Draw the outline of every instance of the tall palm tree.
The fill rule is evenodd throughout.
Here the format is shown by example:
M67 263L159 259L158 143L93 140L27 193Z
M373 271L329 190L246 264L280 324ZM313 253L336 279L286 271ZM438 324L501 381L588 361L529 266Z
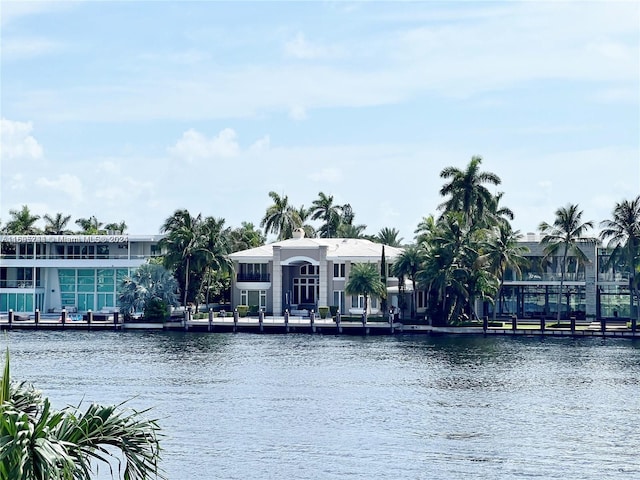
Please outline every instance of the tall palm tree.
M302 223L299 216L299 212L295 208L289 204L287 196L281 196L272 190L268 195L274 202L267 210L260 224L260 226L265 228L265 234L274 233L279 241L293 236L293 231L297 228L301 227Z
M417 290L416 286L418 273L422 268L424 257L424 253L418 245L412 244L405 248L399 256L395 259L392 269L394 276L398 278L402 286L406 277L412 282L412 299L410 311L411 319L415 318L416 306L416 298Z
M310 209L312 216L310 217L314 220L320 219L323 223L319 230L320 237L327 238L334 238L337 234L338 228L341 222L342 206L333 204L334 198L332 195L327 195L323 192L319 192L318 199L314 200Z
M555 213L556 217L552 225L544 221L539 225L539 229L544 236L541 240L546 257L554 256L561 252L561 276L560 285L557 298L557 321L560 322L561 314L561 301L566 273L567 259L568 254L571 253L575 256L578 263L588 263L588 258L578 246L595 242L593 238L586 236L587 231L593 227L593 221L582 222L582 212L577 204L570 204L565 207L558 208Z
M233 271L233 264L228 256L231 251L231 246L229 242L231 228L224 228L225 220L221 218L207 217L203 220L202 233L201 258L203 262L201 268L203 280L200 286L200 295L209 304L209 291L215 279L219 279ZM205 292L201 292L204 287Z
M78 408L68 407L59 411L53 410L49 400L30 384L10 382L9 356L7 352L3 376L0 381L0 479L39 480L90 480L93 461L108 463L124 463L123 478L129 480L143 480L153 477L164 478L158 464L160 458L159 427L156 420L145 419L146 411L126 411L122 404L114 406L103 406L93 403L83 412Z
M493 311L493 319L496 320L497 312L503 289L505 272L509 268L513 269L517 275L521 275L521 266L524 266L529 261L523 255L529 251L528 247L520 244L519 241L523 236L519 230L513 231L508 222L501 222L493 229L492 234L485 246L483 256L487 259L499 281L499 285Z
M400 233L396 228L383 227L374 238L375 242L394 247L400 247L403 239L402 237L399 237Z
M416 230L414 231L415 237L414 237L417 244L420 244L432 238L437 230L437 222L434 215L429 215L422 218L422 219L418 224Z
M370 296L384 297L386 287L382 282L379 271L377 269L375 264L371 263L356 263L351 266L348 279L345 286L345 292L350 295L364 295L363 316L365 323L366 322L368 307L368 300Z
M185 282L181 285L183 293L183 306L186 306L192 272L192 263L198 265L202 251L203 240L202 235L202 218L201 213L194 217L186 209L176 210L172 216L166 219L161 228L161 233L168 234L158 243L164 253L163 263L165 267L175 272L180 283L183 277Z
M71 233L67 228L68 223L71 219L71 215L64 215L59 212L52 216L46 213L43 217L45 224L44 233L50 235L63 235Z
M640 194L633 200L624 200L614 206L612 220L604 220L600 225L603 229L600 233L600 240L609 240L608 247L612 248L611 259L619 262L627 268L629 276L631 311L632 313L634 296L638 301L636 305L640 304L640 263ZM640 318L640 305L636 316ZM637 320L634 316L634 321L637 325Z
M473 156L466 169L462 170L454 167L447 167L441 171L440 177L449 180L440 190L440 195L450 197L437 208L447 211L455 211L464 212L466 224L471 225L483 221L485 213L490 210L495 202L494 197L484 184L497 185L501 184L501 180L495 173L479 171L482 158L478 156Z
M95 216L92 216L88 218L81 218L77 219L75 223L82 229L81 234L90 235L96 235L105 233L105 229L102 229L103 223L99 222Z
M306 238L312 238L316 237L316 230L313 225L307 222L311 219L312 212L312 208L306 208L302 205L297 211L298 215L300 219L301 227L304 231Z
M11 209L9 212L11 218L4 227L5 232L10 235L32 235L40 233L40 229L34 225L41 217L38 215L33 215L27 205L23 205L20 210Z

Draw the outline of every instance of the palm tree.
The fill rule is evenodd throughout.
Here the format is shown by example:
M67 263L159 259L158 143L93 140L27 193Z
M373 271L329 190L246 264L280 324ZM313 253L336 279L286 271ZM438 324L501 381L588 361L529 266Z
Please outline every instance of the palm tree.
M202 252L202 218L201 213L194 217L186 209L176 210L172 216L166 219L161 228L161 233L167 234L158 244L164 252L163 264L167 268L174 271L179 281L184 277L184 282L181 286L183 294L183 306L187 306L187 299L189 292L190 279L192 274L192 263L197 265L200 259L196 256Z
M316 238L316 230L312 224L306 222L311 219L312 212L312 208L305 208L303 204L297 211L298 215L300 219L301 227L303 230L306 238Z
M266 239L261 230L255 228L252 222L245 222L243 221L240 227L230 230L228 236L229 251L232 253L258 247L264 245Z
M375 237L375 242L394 247L400 247L403 239L402 237L398 238L400 233L396 228L392 228L384 227L378 233Z
M594 239L585 235L589 228L593 228L593 221L582 222L582 213L577 204L570 204L565 207L558 208L555 213L556 217L552 226L544 221L540 224L539 229L544 235L540 243L545 246L544 251L546 257L556 255L561 251L561 276L560 285L557 298L557 321L560 322L561 314L561 301L566 272L567 257L570 252L575 256L578 263L587 263L588 259L579 247L580 244L593 243Z
M455 211L464 212L466 224L472 225L483 220L486 211L490 211L495 202L494 196L483 184L499 185L502 181L496 174L489 172L483 172L479 171L482 158L478 156L473 156L465 171L454 167L447 167L441 171L440 177L451 180L440 189L441 196L450 196L447 200L437 207L446 211Z
M272 191L268 193L274 203L267 210L260 224L260 226L265 228L265 234L274 233L279 241L293 236L293 231L297 228L301 227L302 223L300 219L298 211L288 203L288 196L279 196L276 192Z
M412 299L410 311L411 319L415 318L416 304L416 291L417 273L421 270L424 258L423 252L418 245L412 244L405 248L402 252L396 259L392 267L394 276L398 277L401 285L404 285L405 277L412 281Z
M168 311L168 307L178 305L177 296L178 284L175 278L163 266L155 264L144 264L134 271L132 275L124 278L121 287L121 292L119 296L120 311L125 315L130 315L135 312L144 311L147 317L147 308L152 302L159 303Z
M124 220L118 223L110 223L104 226L104 230L108 232L114 232L119 235L120 235L124 234L128 227Z
M364 232L366 229L366 225L362 224L356 225L343 223L339 225L337 233L339 238L351 238L356 239L365 237Z
M59 212L53 217L46 213L43 217L45 224L44 233L50 235L63 235L71 233L67 228L68 223L71 219L71 215L64 215Z
M373 296L381 297L385 295L385 285L381 282L380 273L377 269L375 264L369 263L356 263L351 266L348 279L345 286L345 292L350 295L364 295L363 316L365 324L366 323L368 304L368 297Z
M208 305L209 301L209 295L211 287L215 279L220 279L233 271L233 264L228 256L230 252L229 236L231 230L224 227L225 220L221 218L205 217L202 227L202 233L201 258L204 263L201 267L203 274L203 280L200 285L200 295ZM202 291L203 287L205 290L204 294Z
M429 215L422 218L422 220L418 224L416 230L414 231L415 237L414 237L417 244L420 244L432 238L437 230L437 221L433 215Z
M41 217L38 215L33 215L27 205L23 205L20 210L12 209L8 211L12 218L7 223L4 228L6 234L13 235L34 235L40 233L40 229L34 225Z
M105 230L101 229L103 223L98 221L95 216L92 216L88 218L81 218L77 219L75 223L82 229L81 234L88 235L93 235L104 234Z
M328 238L332 238L336 236L341 222L342 206L333 204L334 196L328 196L320 191L318 199L314 200L310 209L312 216L310 217L314 220L321 219L323 223L319 230L320 237Z
M122 404L114 406L91 404L84 413L77 408L68 407L59 411L52 410L49 400L29 384L10 382L9 356L7 352L3 376L0 380L0 478L22 480L90 480L92 471L92 462L124 463L123 478L129 480L143 480L153 477L164 478L158 466L160 457L159 428L157 421L143 418L148 411L125 410Z
M483 256L487 259L499 281L499 285L493 311L493 319L496 320L497 312L503 289L505 272L509 268L513 269L517 275L521 275L521 266L525 265L528 261L523 255L529 251L528 247L520 244L519 241L523 236L519 230L513 231L508 222L499 222L492 232L492 235L484 248Z
M633 302L634 296L640 305L640 274L638 270L640 266L640 195L631 201L625 200L615 205L612 219L603 221L600 225L603 229L600 233L600 240L609 239L608 247L612 248L611 259L619 262L627 268L629 275L631 309L633 313ZM640 318L640 307L636 315ZM635 316L633 321L637 323Z

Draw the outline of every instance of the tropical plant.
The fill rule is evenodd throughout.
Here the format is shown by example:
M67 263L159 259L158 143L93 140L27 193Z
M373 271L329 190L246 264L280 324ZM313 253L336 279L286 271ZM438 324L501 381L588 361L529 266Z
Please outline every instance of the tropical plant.
M113 232L116 234L120 235L124 234L128 227L124 220L118 223L111 223L107 224L104 226L104 230L108 232Z
M366 225L361 224L357 225L343 223L338 226L338 237L341 238L353 238L351 239L365 238L364 233L366 229Z
M161 316L165 319L168 314L168 307L178 305L177 296L178 284L176 280L163 266L154 264L144 264L136 269L131 276L125 277L122 281L119 298L120 311L126 316L130 315L135 312L144 312L145 317L155 317L159 306L163 307L165 314Z
M83 413L79 407L70 407L57 411L52 408L49 400L29 384L10 382L9 355L7 351L0 390L0 478L16 480L90 480L95 462L107 464L114 478L113 463L119 464L118 477L127 480L142 480L152 478L164 478L158 464L160 457L160 431L157 420L145 419L148 410L139 411L124 409L124 404L112 406L90 405Z
M281 196L272 190L268 196L273 200L273 204L267 208L265 215L261 221L260 226L265 228L265 234L274 233L279 241L293 236L293 232L296 228L300 228L302 224L298 211L293 206L289 205L287 196Z
M521 266L527 265L528 261L524 255L529 251L528 247L520 244L519 240L523 237L519 230L513 231L508 222L500 222L493 229L489 239L483 248L483 257L487 259L491 267L492 272L498 277L499 285L496 298L494 302L493 315L493 319L496 319L498 308L502 293L504 282L504 277L508 268L512 269L518 276L521 275Z
M334 197L330 194L329 196L322 192L319 192L318 199L314 200L310 209L313 220L321 219L323 223L319 230L320 237L327 238L331 238L336 236L341 222L342 206L333 204Z
M4 228L5 233L11 235L33 235L41 233L40 229L34 225L41 217L38 215L33 215L27 205L23 205L20 210L13 209L9 210L11 218L7 223Z
M383 227L374 238L375 242L394 247L400 247L402 243L403 238L399 237L400 233L396 228Z
M594 226L592 221L582 222L582 212L577 204L570 204L565 207L558 208L555 213L556 217L552 225L544 221L538 226L543 236L541 240L546 257L561 255L561 276L557 299L557 322L561 320L561 301L566 274L567 258L569 253L575 256L576 260L579 264L588 263L588 258L580 248L580 245L591 244L595 242L594 238L586 236L587 231Z
M603 229L600 233L600 240L608 240L607 247L612 249L610 259L619 263L625 268L629 276L629 282L631 298L631 309L633 313L633 298L637 299L637 318L633 317L636 324L640 316L640 195L633 200L625 200L615 205L611 219L602 221L600 225Z
M437 208L447 211L456 211L463 212L466 224L471 225L485 221L485 213L496 210L494 206L496 202L494 197L484 184L499 185L502 181L496 174L489 172L483 172L479 170L482 158L478 156L473 156L466 169L462 170L454 167L447 167L441 171L440 177L449 180L440 190L440 195L450 197Z
M413 244L406 247L394 262L392 269L394 276L398 277L401 285L404 285L405 278L411 280L412 284L412 290L410 311L411 319L415 318L416 310L416 290L417 274L422 268L424 257L424 253L418 245Z
M95 216L92 216L88 218L81 218L77 219L75 223L81 228L81 234L88 235L94 235L103 234L107 232L103 229L102 230L103 223L98 221Z
M345 286L345 292L350 295L363 295L364 299L363 312L365 324L366 322L368 307L368 299L372 296L381 297L386 294L386 287L382 282L378 271L375 264L369 263L356 263L351 266L348 279Z
M252 222L242 222L240 227L229 231L228 236L229 251L232 253L262 246L266 242L266 238L260 229L256 229Z
M50 235L62 235L69 234L72 232L66 228L71 219L71 215L64 215L58 211L53 217L46 213L43 217L45 224L44 233Z

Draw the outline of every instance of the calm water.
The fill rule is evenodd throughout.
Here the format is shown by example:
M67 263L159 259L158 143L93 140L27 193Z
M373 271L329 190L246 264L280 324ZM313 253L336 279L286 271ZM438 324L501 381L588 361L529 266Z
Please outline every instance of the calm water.
M292 335L127 333L107 332L11 332L1 338L11 349L13 378L31 381L48 395L57 407L81 402L117 403L134 396L129 405L138 408L152 407L166 434L163 464L170 479L499 479L640 479L638 415L640 411L640 343L627 340L452 337L407 336L375 338Z

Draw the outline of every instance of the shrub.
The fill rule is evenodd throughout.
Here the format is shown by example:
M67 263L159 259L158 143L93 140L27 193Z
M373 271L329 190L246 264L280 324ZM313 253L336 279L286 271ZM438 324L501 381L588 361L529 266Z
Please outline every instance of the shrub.
M249 308L249 314L258 314L259 310L259 306L257 305L250 305Z
M319 314L322 319L326 319L330 309L328 306L319 306L318 309Z
M153 320L158 320L165 321L169 317L170 313L168 304L164 301L158 298L153 298L148 300L145 306L144 311L144 319L148 321Z
M338 310L338 306L336 305L331 305L330 307L329 305L330 312L332 317L335 317L337 314Z
M249 306L247 305L238 305L237 308L238 313L240 317L246 317L249 310Z

